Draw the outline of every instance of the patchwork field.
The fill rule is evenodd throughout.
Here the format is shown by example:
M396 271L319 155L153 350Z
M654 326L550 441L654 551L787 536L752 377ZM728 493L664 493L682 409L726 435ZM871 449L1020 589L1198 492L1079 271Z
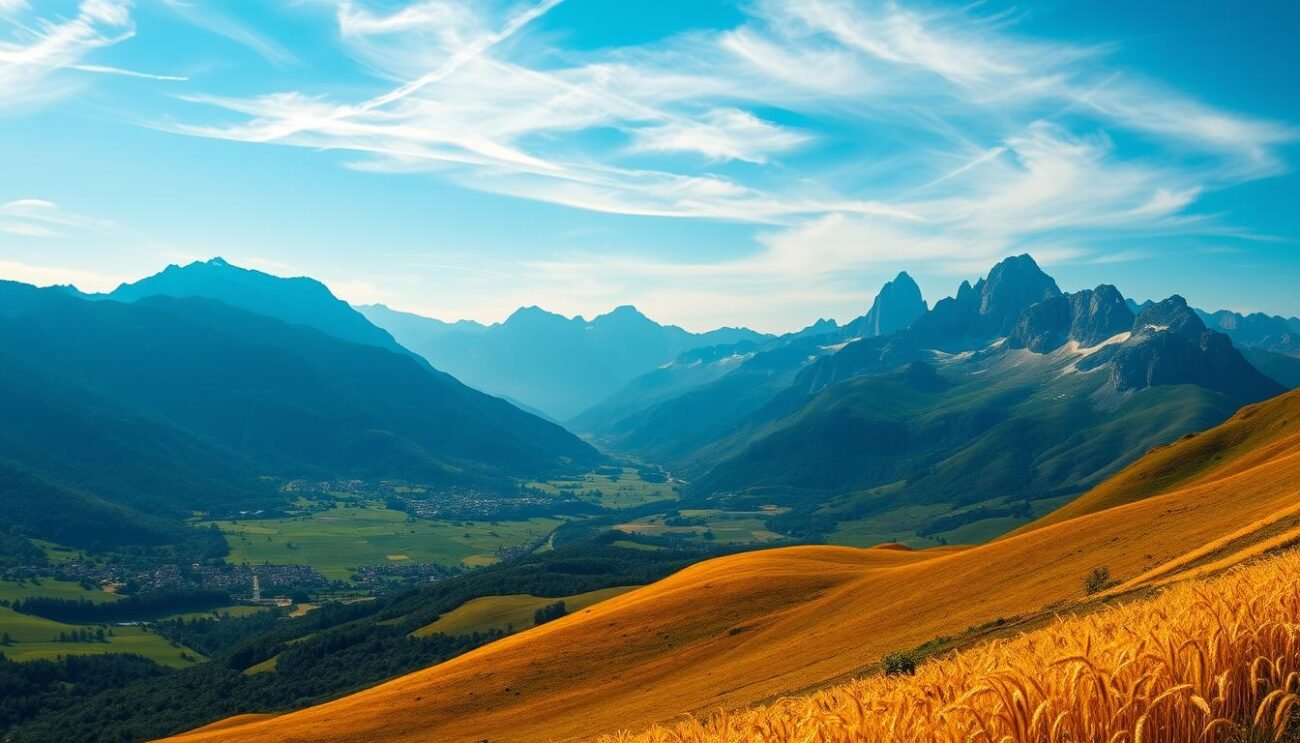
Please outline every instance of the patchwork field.
M166 615L159 618L164 620L179 619L190 621L195 619L218 618L238 618L252 615L262 611L267 611L267 607L244 604L246 605L234 605L218 607L207 611L200 611Z
M496 550L538 541L563 522L557 519L539 518L514 522L448 522L417 519L376 502L342 503L333 508L288 518L213 522L224 532L230 547L229 563L309 564L331 579L346 580L357 567L410 561L472 566L491 564L497 561Z
M492 630L507 631L520 631L534 626L534 611L563 600L567 613L572 614L582 611L595 604L633 590L635 586L603 589L575 595L552 598L523 595L490 596L472 600L466 603L413 633L416 637L439 633L458 635Z
M720 544L761 544L783 540L782 535L771 531L765 526L765 520L773 515L780 513L783 509L771 508L757 511L727 511L712 509L683 509L674 516L662 514L644 517L620 524L614 527L626 533L653 536L674 535L695 540L711 541Z
M674 482L654 483L643 480L637 468L624 467L619 475L600 472L589 473L580 478L542 482L530 482L527 486L556 494L565 491L583 493L597 490L601 493L599 504L605 507L615 509L630 508L654 501L675 500L679 497Z
M15 601L35 597L74 600L83 599L99 603L119 600L120 596L97 589L87 589L75 582L65 581L43 578L38 581L30 580L20 582L14 581L0 581L0 600Z

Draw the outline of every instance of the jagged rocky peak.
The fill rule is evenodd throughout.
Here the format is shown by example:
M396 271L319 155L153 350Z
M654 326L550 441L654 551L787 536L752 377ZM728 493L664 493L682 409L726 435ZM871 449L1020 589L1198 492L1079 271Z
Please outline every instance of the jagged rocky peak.
M1042 301L1062 294L1054 279L1043 272L1028 253L1005 259L992 268L987 278L975 287L981 291L978 314L982 317L981 330L992 335L1005 336L1013 329L1023 311Z
M1029 255L1021 255L1005 259L992 268L987 277L972 285L964 280L955 296L938 301L932 310L917 320L912 326L911 341L917 348L955 349L988 342L996 338L1008 337L1019 322L1021 314L1036 304L1061 295L1055 281L1041 270Z
M852 337L872 337L885 336L907 327L926 312L928 308L918 285L906 272L900 272L893 280L886 283L877 295L869 312L865 315L846 326L846 334Z
M1022 313L1008 338L1008 347L1025 348L1038 353L1047 353L1073 340L1083 347L1091 347L1132 328L1134 316L1119 291L1111 285L1101 285L1095 289L1055 296L1032 305Z
M1179 295L1174 296L1145 308L1133 321L1131 337L1112 352L1091 356L1088 365L1080 364L1080 369L1108 362L1112 386L1119 391L1137 390L1162 385L1195 384L1245 402L1257 401L1281 393L1284 389L1252 366L1233 345L1228 336L1206 328L1201 320Z
M1188 337L1198 337L1207 329L1200 318L1187 304L1184 298L1178 295L1172 296L1158 303L1148 306L1138 314L1133 324L1133 334L1153 333L1167 331Z

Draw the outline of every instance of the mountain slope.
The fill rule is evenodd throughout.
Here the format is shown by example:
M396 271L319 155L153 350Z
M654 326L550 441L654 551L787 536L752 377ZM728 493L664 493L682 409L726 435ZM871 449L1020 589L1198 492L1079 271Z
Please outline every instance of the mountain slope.
M1300 446L1300 393L1293 392L1272 400L1243 408L1224 423L1205 432L1188 434L1173 443L1156 448L1099 486L1054 512L1015 531L1013 535L1146 498L1174 489L1220 480L1257 467Z
M1284 391L1252 367L1222 334L1208 330L1179 296L1149 306L1135 317L1112 286L1063 295L1026 255L999 263L987 280L959 292L960 300L945 300L907 329L888 338L860 340L806 364L790 386L714 440L696 441L682 465L697 496L728 494L794 508L778 527L802 535L828 534L843 513L858 519L877 517L891 510L930 504L970 505L996 498L1037 500L1080 492L1096 484L1150 447L1219 423L1241 406Z
M903 329L926 312L926 304L911 276L903 272L882 287L868 313L842 327L831 320L821 320L805 329L750 347L721 347L692 351L637 379L571 421L574 429L590 435L614 449L630 451L652 459L675 459L731 431L790 384L804 367L821 357L833 353L859 339L877 337ZM690 469L690 462L679 462L681 466Z
M464 386L406 354L353 343L210 300L153 296L131 303L80 300L60 291L0 282L0 401L20 414L0 417L0 437L7 459L49 481L142 512L179 517L196 510L229 509L251 502L263 507L272 490L259 475L491 483L511 477L530 478L593 464L599 457L593 449L559 427Z
M325 285L306 277L284 278L235 266L220 258L214 258L206 262L194 262L185 266L171 265L158 274L130 284L124 284L102 298L125 302L134 302L151 296L165 296L181 298L197 297L217 300L234 307L279 319L291 324L304 325L336 338L395 351L402 350L390 334L369 322L359 313L333 295Z
M358 308L368 319L395 334L400 342L432 363L473 387L514 400L565 421L622 387L637 376L653 370L687 349L745 341L758 342L766 337L749 330L725 328L695 335L676 326L659 325L628 305L588 320L581 317L569 318L534 307L520 308L502 323L486 327L473 323L448 323L393 311L379 305Z
M665 580L483 648L449 662L324 705L227 729L225 735L196 732L178 740L305 741L568 740L670 720L683 714L737 707L819 686L871 670L882 655L1001 619L1005 623L1041 621L1084 601L1084 578L1102 565L1128 590L1206 574L1300 537L1300 441L1294 440L1246 463L1252 438L1246 437L1234 453L1242 466L1228 476L1155 493L1145 498L973 548L914 551L799 546L724 557L690 567ZM1259 406L1253 418L1268 420L1277 408L1295 406L1297 392Z
M1285 354L1292 356L1300 356L1300 318L1286 318L1258 313L1245 315L1227 310L1222 310L1212 313L1197 309L1197 313L1208 327L1228 335L1236 346Z
M706 720L687 720L632 736L621 734L602 736L598 743L743 743L761 731L764 740L925 741L993 740L1020 743L1055 740L1287 740L1295 737L1297 723L1277 701L1286 694L1300 661L1292 649L1300 634L1299 554L1292 550L1211 579L1191 581L1155 595L1063 620L1002 641L988 642L919 664L914 674L878 675L749 709L715 715ZM1149 648L1177 648L1177 652L1152 652Z

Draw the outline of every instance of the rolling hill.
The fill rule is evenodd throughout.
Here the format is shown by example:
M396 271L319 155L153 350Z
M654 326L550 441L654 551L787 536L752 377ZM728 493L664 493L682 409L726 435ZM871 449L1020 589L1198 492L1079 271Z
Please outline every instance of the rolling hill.
M1110 606L1094 613L1070 618L1007 640L993 641L915 667L910 658L893 660L895 675L875 676L746 710L717 713L704 720L690 720L636 734L603 735L598 743L745 743L752 740L843 741L997 740L1005 742L1119 740L1294 740L1297 728L1289 693L1300 659L1293 649L1300 631L1300 595L1293 588L1300 577L1300 556L1292 550L1212 579L1191 581L1151 598Z
M1084 579L1103 566L1118 585L1105 589L1112 596L1206 574L1300 540L1300 393L1293 392L1245 410L1227 426L1175 444L1184 459L1195 459L1155 487L1136 473L1161 471L1160 451L1139 462L1094 498L1114 505L1042 525L979 547L914 551L896 548L793 547L740 554L699 563L659 582L441 664L342 699L302 711L178 737L179 741L266 741L571 740L668 721L680 715L748 705L841 681L873 670L885 653L913 648L940 637L975 640L994 627L1032 627L1056 613L1089 606ZM1221 445L1194 446L1198 438Z

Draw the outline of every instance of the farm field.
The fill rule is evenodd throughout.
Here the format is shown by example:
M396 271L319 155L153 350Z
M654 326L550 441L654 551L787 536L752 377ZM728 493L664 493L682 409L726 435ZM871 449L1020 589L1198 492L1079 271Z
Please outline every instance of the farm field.
M559 519L541 518L512 522L447 522L416 519L372 501L358 504L342 503L333 508L293 517L273 519L203 522L216 524L226 536L231 549L226 561L233 563L309 564L330 579L348 580L355 567L407 562L433 562L448 565L480 566L497 562L496 550L521 545L540 539L563 522Z
M469 601L444 615L434 622L413 632L417 637L438 633L457 635L493 630L508 631L520 631L534 626L534 614L535 610L562 600L569 615L577 613L597 603L633 590L636 586L603 589L575 595L554 598L540 597L525 594L482 597Z
M120 596L97 589L87 589L75 582L43 578L39 582L31 580L23 581L0 581L0 600L15 601L31 598L51 598L73 600L85 599L93 602L100 603L119 600Z
M652 536L675 535L695 540L710 541L719 544L761 544L783 540L783 536L767 529L765 521L773 515L781 512L781 509L772 508L758 511L727 511L712 509L682 509L677 516L659 515L647 516L615 526L625 533Z
M580 478L528 483L528 486L554 494L566 491L581 493L598 490L601 494L600 505L613 509L624 509L639 506L652 501L675 500L679 497L674 482L654 483L644 481L636 468L624 467L621 474L615 475L599 471L586 474Z
M190 621L197 619L220 618L238 618L252 615L262 611L268 611L267 607L244 604L224 606L205 611L187 612L167 615L159 618L164 620L179 619Z
M119 653L131 653L144 656L160 664L175 668L184 668L202 661L203 657L194 651L181 646L174 646L165 638L149 632L138 626L112 626L112 635L106 637L106 642L60 642L56 639L62 633L70 633L89 628L94 632L100 625L71 625L16 612L6 607L0 607L0 633L8 633L14 643L0 648L0 652L13 661L25 661L56 658L60 656Z
M84 559L86 555L82 550L68 547L52 542L33 538L32 543L43 551L49 561L56 563L63 562L74 559Z

